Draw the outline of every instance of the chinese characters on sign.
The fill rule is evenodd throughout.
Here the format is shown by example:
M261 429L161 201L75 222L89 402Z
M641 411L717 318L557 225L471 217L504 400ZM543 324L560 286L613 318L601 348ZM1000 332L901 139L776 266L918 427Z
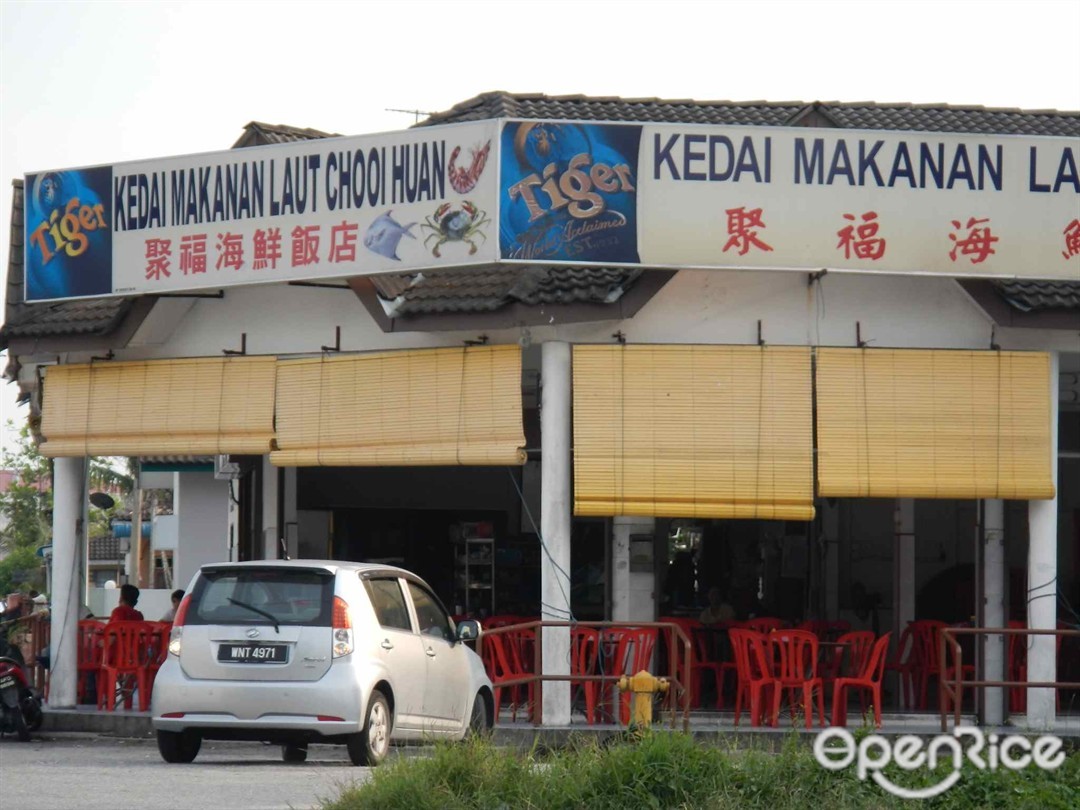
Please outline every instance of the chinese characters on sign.
M178 268L172 266L173 253L172 240L153 238L145 240L145 278L149 281L159 281L172 276L173 269L177 269L184 275L207 273L207 242L208 234L184 235L180 240ZM250 241L252 270L277 269L279 260L283 258L280 228L256 229ZM295 226L290 235L290 267L317 265L320 261L320 226ZM359 225L343 222L330 228L330 244L324 260L331 264L356 262L357 257L356 248ZM245 268L245 245L242 233L223 232L216 234L214 269L218 271L225 269L241 271Z
M950 259L955 263L958 251L963 256L971 256L971 264L977 264L986 260L988 256L996 253L992 245L1001 240L993 235L988 223L990 219L977 219L971 216L963 228L968 232L964 238L958 238L957 233L950 233L948 238L955 243L949 254ZM962 230L961 221L953 220L951 224L956 231ZM986 225L986 227L977 227L981 225Z
M842 217L848 224L835 233L839 239L835 249L842 251L845 259L877 261L886 255L887 240L879 234L881 224L875 210L860 214L844 213ZM982 263L997 252L994 245L1002 240L994 235L988 218L969 217L965 225L959 220L951 220L952 231L947 238L953 243L948 258L955 263L958 257L967 257L973 265ZM723 253L736 248L741 257L752 249L771 252L774 248L758 236L767 228L762 208L748 209L744 207L725 209L728 238L722 249ZM1074 220L1063 230L1065 246L1062 256L1067 259L1080 253L1080 220Z
M764 251L774 250L771 246L758 238L758 232L755 228L765 229L767 227L762 219L762 209L758 208L747 211L745 207L726 209L727 223L727 231L729 238L723 248L724 252L736 246L740 256L746 255L752 247Z
M853 253L857 259L879 260L885 254L886 240L877 236L879 225L876 212L870 211L861 215L863 225L848 225L836 233L840 240L837 246L844 249L845 258L850 259ZM856 222L855 214L845 213L842 218L851 222Z
M1065 237L1065 249L1062 253L1063 257L1067 259L1080 254L1080 219L1073 219L1066 227L1063 232Z

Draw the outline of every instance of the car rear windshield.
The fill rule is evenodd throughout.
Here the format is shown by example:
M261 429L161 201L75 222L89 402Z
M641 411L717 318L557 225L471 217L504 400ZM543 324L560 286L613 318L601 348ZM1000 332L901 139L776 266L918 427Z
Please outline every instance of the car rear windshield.
M185 622L189 624L223 624L331 626L334 576L331 572L311 569L246 568L203 571L195 587Z

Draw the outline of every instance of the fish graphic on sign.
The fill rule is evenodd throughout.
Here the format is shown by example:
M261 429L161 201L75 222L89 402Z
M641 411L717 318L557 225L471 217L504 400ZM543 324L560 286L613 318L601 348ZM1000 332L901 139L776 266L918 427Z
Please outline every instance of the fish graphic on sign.
M366 248L378 254L400 262L397 250L400 241L403 235L413 239L417 238L409 231L417 222L403 226L392 217L392 211L388 211L375 219L365 232L363 243Z

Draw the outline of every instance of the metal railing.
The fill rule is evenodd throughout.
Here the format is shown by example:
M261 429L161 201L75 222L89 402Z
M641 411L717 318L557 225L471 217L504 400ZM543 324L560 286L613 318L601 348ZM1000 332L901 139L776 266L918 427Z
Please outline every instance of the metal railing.
M542 621L538 620L483 630L477 642L476 652L483 658L483 640L487 636L547 628L591 627L601 631L611 628L655 628L668 632L667 654L668 658L668 672L665 676L671 685L664 700L671 717L671 728L675 728L678 710L677 703L681 697L682 705L683 730L689 732L690 685L681 683L677 677L678 669L677 647L681 644L683 666L681 670L688 680L694 677L692 670L691 641L678 624L667 622ZM502 680L496 685L502 688L532 684L536 685L532 711L533 725L543 725L543 703L542 699L543 681L597 682L601 684L617 683L622 675L635 673L596 674L586 673L573 673L566 675L543 674L542 633L535 632L533 671L521 677ZM500 707L495 706L496 718Z
M963 635L1000 635L1004 636L1025 635L1048 635L1058 637L1080 637L1080 630L1054 629L1041 630L1022 628L947 627L941 629L939 636L939 704L942 732L946 732L949 712L949 700L954 704L954 726L960 724L963 688L1012 687L1066 689L1080 689L1080 682L1068 682L1058 681L1046 682L999 680L963 680L963 651L957 637ZM947 651L952 653L952 667L945 666ZM953 679L946 677L951 671Z

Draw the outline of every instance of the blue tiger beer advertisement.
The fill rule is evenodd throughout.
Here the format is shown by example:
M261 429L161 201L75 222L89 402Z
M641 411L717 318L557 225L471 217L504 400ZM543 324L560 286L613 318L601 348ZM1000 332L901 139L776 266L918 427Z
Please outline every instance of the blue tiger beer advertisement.
M524 261L558 261L580 263L639 263L637 214L638 158L642 127L571 122L530 121L505 123L501 135L500 246L502 259Z
M106 295L112 292L112 215L110 203L111 166L75 170L49 172L27 175L24 187L25 235L25 288L27 300L43 300Z

